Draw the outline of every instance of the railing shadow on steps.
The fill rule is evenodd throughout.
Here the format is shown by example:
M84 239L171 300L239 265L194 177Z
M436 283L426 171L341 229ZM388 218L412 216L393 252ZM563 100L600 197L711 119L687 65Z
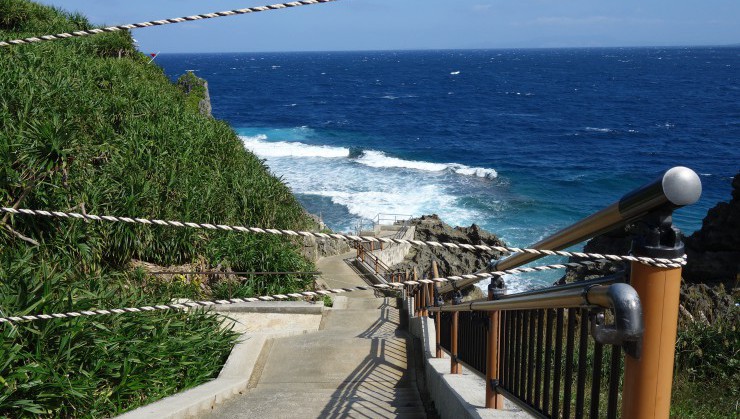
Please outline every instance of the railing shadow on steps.
M443 351L450 354L450 373L459 374L462 365L484 378L486 385L486 408L503 408L505 396L536 417L665 418L669 417L681 267L659 267L632 261L628 271L607 277L516 294L506 294L503 277L492 276L487 299L462 303L459 288L474 284L475 280L463 280L441 286L425 283L407 286L408 305L416 316L430 315L434 318L436 337L436 356L441 357ZM616 203L533 245L537 249L559 250L627 224L633 225L632 256L665 259L681 257L684 251L680 233L672 224L672 211L697 201L701 193L699 177L690 169L678 167L668 170L657 180L625 195ZM543 256L529 253L517 253L505 259L491 262L490 271L500 271L517 267ZM452 304L444 304L442 294L452 294Z
M323 418L367 417L394 418L401 416L414 417L427 417L424 406L417 390L415 372L410 366L413 356L409 340L404 333L399 332L400 317L398 308L384 302L378 308L381 317L355 337L370 340L369 354L348 376L343 378L319 416Z

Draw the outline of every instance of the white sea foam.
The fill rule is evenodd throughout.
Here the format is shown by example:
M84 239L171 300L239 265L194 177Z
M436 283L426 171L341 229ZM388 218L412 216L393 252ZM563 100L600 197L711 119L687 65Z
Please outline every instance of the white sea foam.
M348 148L327 146L323 145L319 146L306 144L298 142L276 141L268 142L266 135L261 134L256 136L242 136L241 138L246 148L258 156L266 158L275 157L312 157L335 158L344 158L349 157L350 151Z
M455 206L456 197L445 193L444 188L436 184L419 185L414 188L400 188L394 185L384 185L380 183L373 190L365 191L324 190L308 191L307 193L331 198L332 202L346 207L351 214L367 219L371 219L379 213L392 213L416 215L433 212L435 208L442 208L450 210L446 218L464 218L469 217L473 214L461 214L459 210L455 211Z
M453 172L461 175L474 176L482 178L491 179L496 178L498 174L494 169L471 167L457 163L437 163L421 161L406 160L389 156L382 152L378 151L365 151L357 160L358 163L371 167L380 168L401 168L432 172Z
M585 129L586 131L595 132L608 133L613 132L613 130L608 128L602 128L590 127L586 127Z
M242 136L241 138L246 148L260 157L267 158L294 157L337 158L350 158L350 148L321 145L313 145L291 141L268 141L268 136L260 134L255 136ZM498 175L495 169L488 168L472 167L457 163L437 163L422 161L406 160L389 156L380 151L368 150L363 152L355 161L360 164L374 168L390 168L409 169L430 172L447 172L465 176L471 176L486 179L495 179Z

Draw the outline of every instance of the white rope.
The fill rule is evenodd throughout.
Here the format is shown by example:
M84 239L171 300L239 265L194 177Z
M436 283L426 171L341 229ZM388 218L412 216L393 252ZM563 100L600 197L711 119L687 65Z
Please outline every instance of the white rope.
M444 242L413 240L365 236L358 236L333 233L332 234L284 229L272 229L256 227L233 226L220 224L200 223L103 215L82 214L71 212L36 210L1 207L0 212L23 215L43 216L47 217L81 219L102 222L121 222L133 224L168 226L250 233L311 237L323 239L334 239L358 242L371 242L389 244L394 243L443 248L450 250L463 251L475 251L513 253L528 253L546 256L561 256L588 259L602 259L608 261L620 261L637 262L662 268L677 268L686 264L686 256L673 259L626 256L592 253L573 252L499 246L477 245Z
M292 298L302 298L369 290L388 291L398 291L402 288L421 284L440 283L449 282L453 284L461 279L477 279L481 280L501 275L534 272L570 267L593 266L596 262L586 261L538 266L529 268L519 268L487 273L475 273L441 278L425 279L414 281L391 282L391 283L312 291L305 291L293 293L268 295L255 297L205 301L195 301L122 308L85 310L60 313L0 317L0 324L7 323L15 323L44 320L118 314L137 313L167 310L183 310L192 308L207 307L264 301L273 301L288 300Z
M317 4L332 2L338 0L299 0L299 1L247 8L188 16L176 18L172 18L138 23L121 25L64 33L4 41L0 41L0 47L41 42L54 40L93 35L102 33L143 28L207 19L260 12L265 11L296 7Z

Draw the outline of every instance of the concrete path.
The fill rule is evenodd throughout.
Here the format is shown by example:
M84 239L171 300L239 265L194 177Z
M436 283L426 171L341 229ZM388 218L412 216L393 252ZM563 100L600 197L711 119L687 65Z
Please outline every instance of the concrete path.
M399 312L394 298L376 298L373 291L347 293L347 309L331 309L325 315L321 330L315 333L271 340L263 350L246 394L226 403L204 417L215 418L249 418L258 417L281 418L345 418L425 418L426 414L417 389L411 340L399 328ZM321 279L330 287L356 286L365 284L343 260L354 255L349 254L323 259L317 266L326 275Z
M317 262L317 267L318 271L322 272L322 276L317 279L317 283L327 288L337 288L367 285L365 281L361 278L357 271L347 264L346 260L355 258L356 254L355 250L341 255L323 258ZM375 291L355 291L344 295L349 298L372 298L376 296Z

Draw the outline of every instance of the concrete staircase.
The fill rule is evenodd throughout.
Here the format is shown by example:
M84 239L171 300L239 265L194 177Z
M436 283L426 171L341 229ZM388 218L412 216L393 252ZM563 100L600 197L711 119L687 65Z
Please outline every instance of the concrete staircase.
M264 348L246 394L218 407L207 417L220 418L274 417L279 418L299 417L334 418L346 417L371 418L427 418L417 387L411 341L404 332L399 330L399 310L394 299L362 296L366 298L347 298L345 309L331 309L325 315L321 330L315 333L271 340Z

